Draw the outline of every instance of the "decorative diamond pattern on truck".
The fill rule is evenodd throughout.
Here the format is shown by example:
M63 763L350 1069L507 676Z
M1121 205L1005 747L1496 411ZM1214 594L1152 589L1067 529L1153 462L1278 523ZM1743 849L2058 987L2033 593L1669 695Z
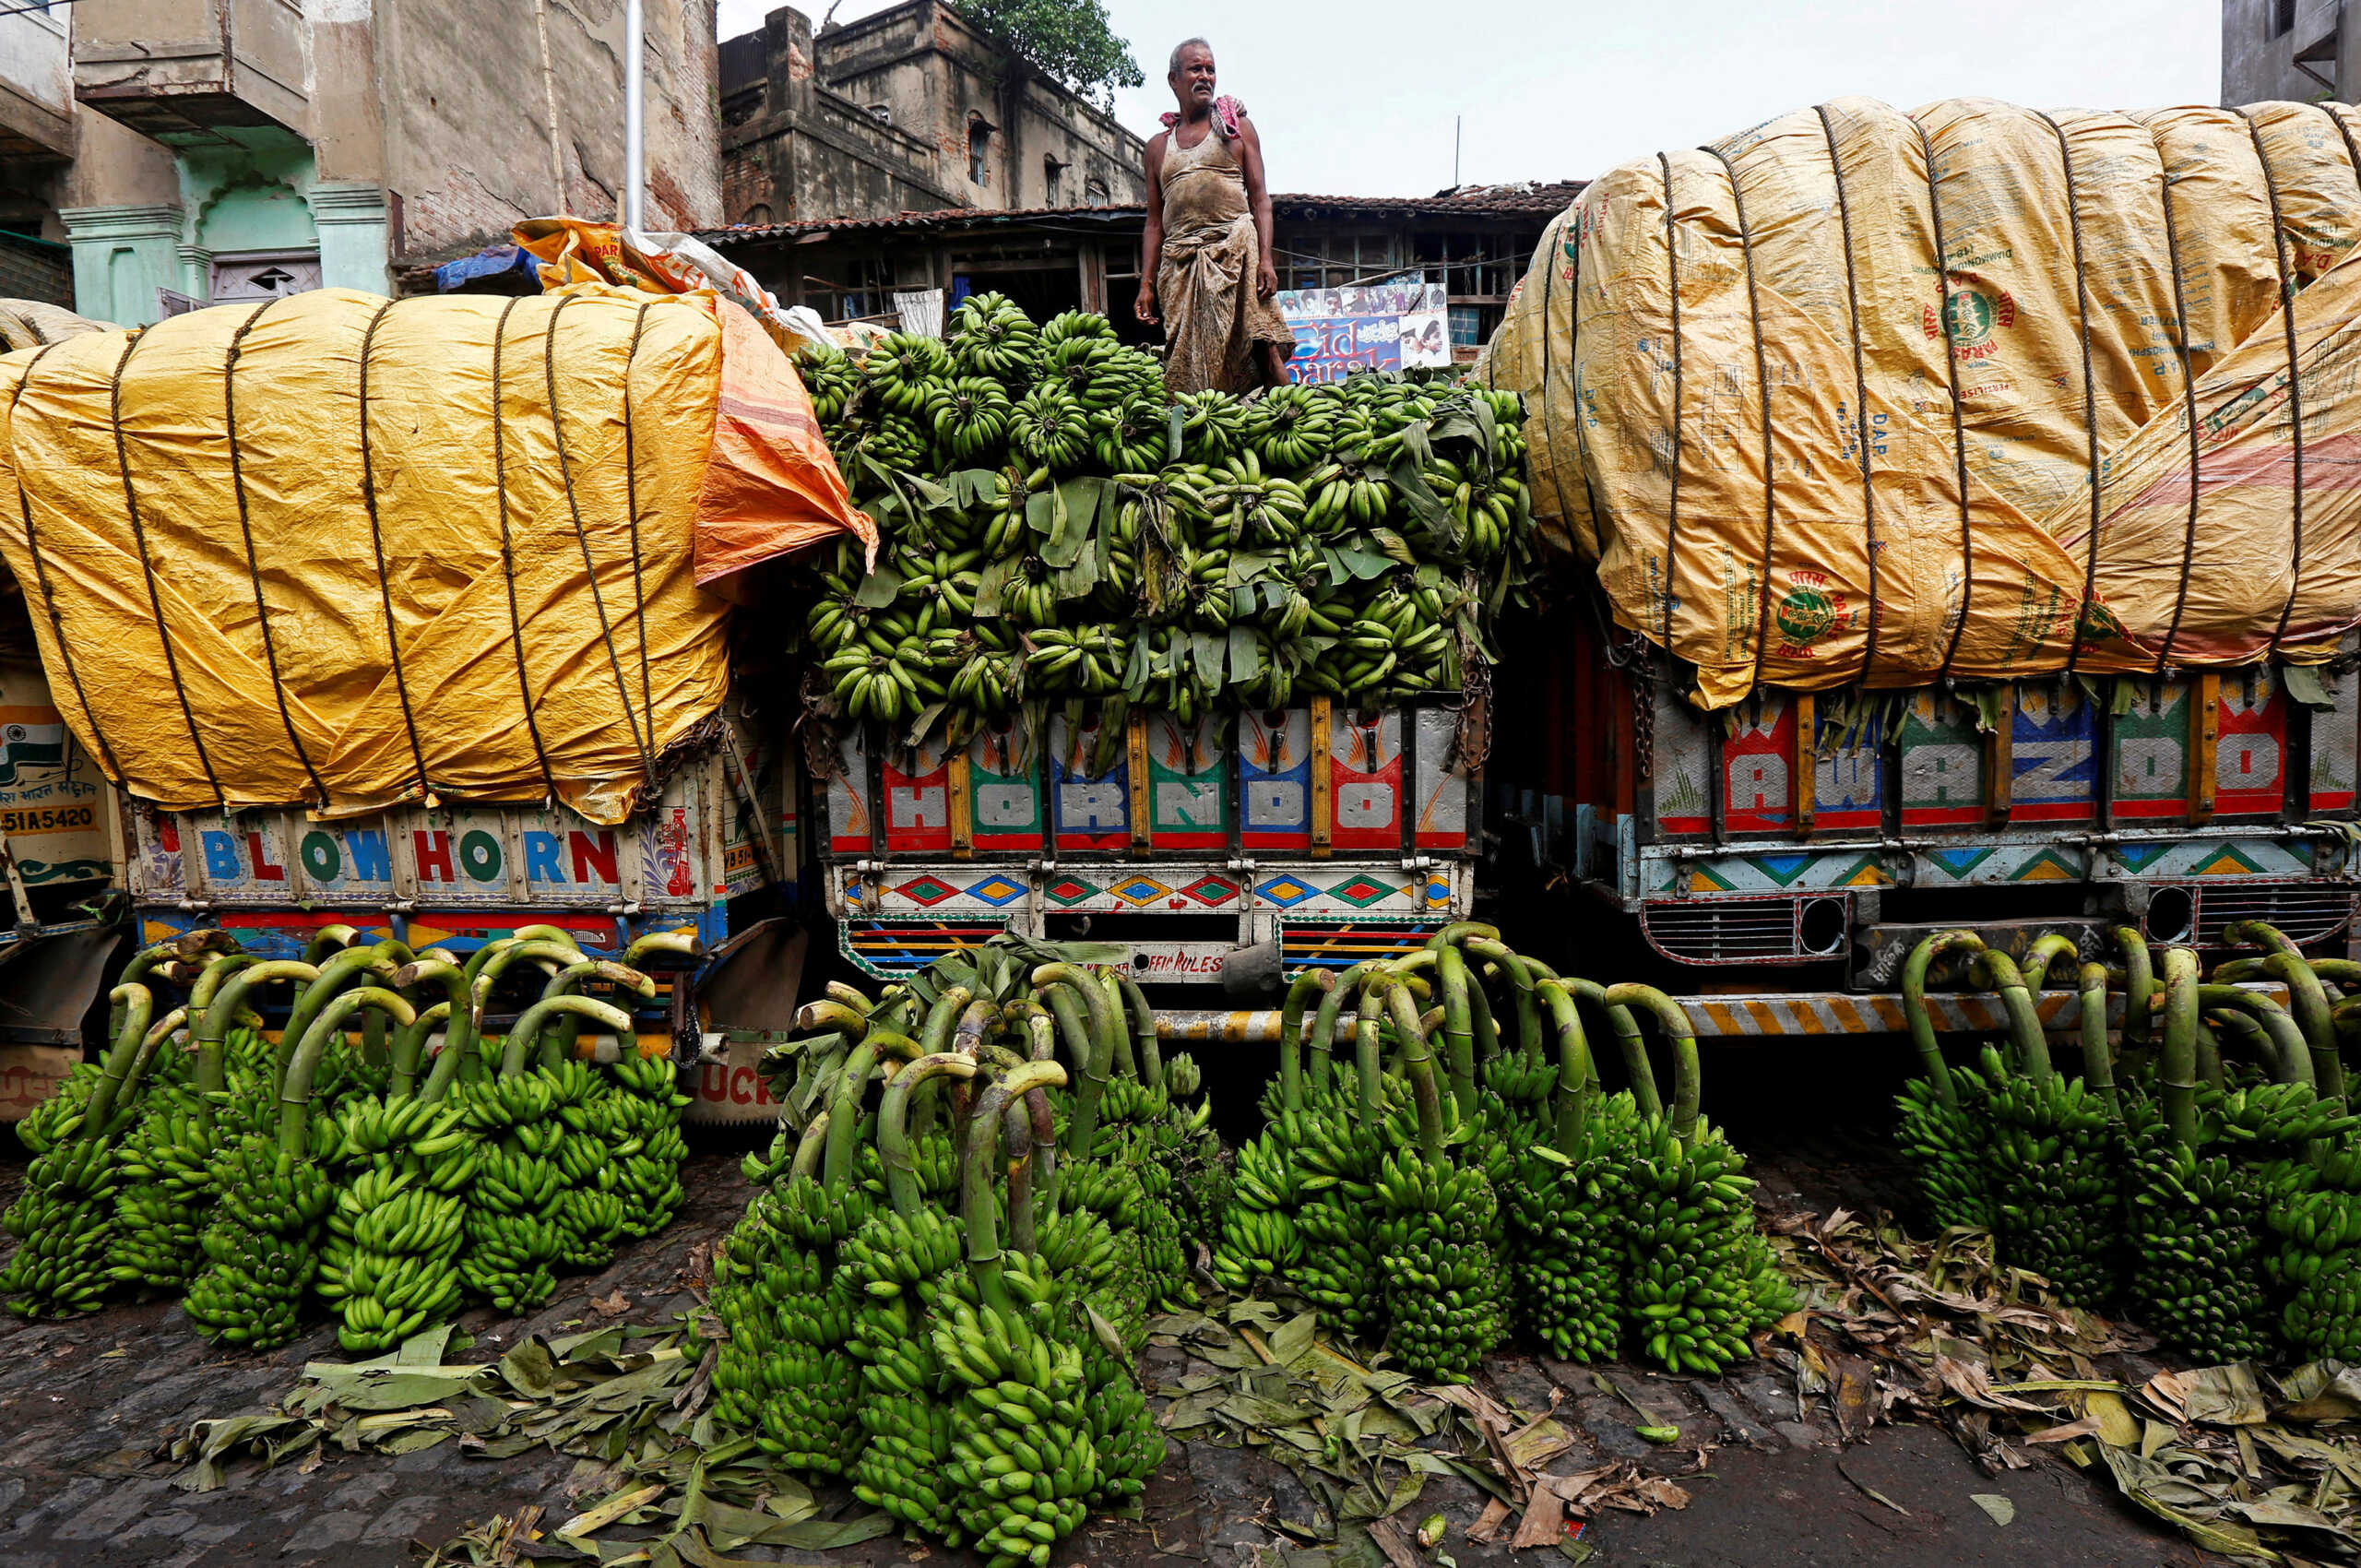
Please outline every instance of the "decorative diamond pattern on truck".
M1174 890L1161 883L1143 875L1131 875L1106 889L1111 896L1135 907L1143 907L1170 896Z
M1329 888L1327 893L1358 908L1365 908L1403 892L1403 888L1395 885L1380 883L1366 875L1357 875Z
M1231 902L1240 896L1240 890L1238 885L1218 876L1207 875L1179 890L1182 895L1206 907L1216 907Z
M922 875L894 888L895 893L928 909L959 894L959 890L931 875Z
M1289 908L1315 896L1318 891L1288 875L1279 875L1267 880L1254 888L1257 896L1265 901L1282 908Z
M972 885L964 890L967 895L997 908L1003 907L1023 897L1026 890L1024 886L1003 876L995 875Z
M1072 877L1062 877L1044 888L1044 896L1062 906L1070 907L1098 896L1101 889L1085 881Z

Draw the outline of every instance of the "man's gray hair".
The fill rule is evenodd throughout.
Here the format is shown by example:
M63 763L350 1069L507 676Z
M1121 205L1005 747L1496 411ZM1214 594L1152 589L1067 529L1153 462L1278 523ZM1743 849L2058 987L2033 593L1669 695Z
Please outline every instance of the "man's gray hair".
M1180 67L1182 53L1193 47L1204 48L1209 55L1213 53L1209 41L1202 37L1192 37L1176 45L1172 51L1169 62L1168 76L1177 75Z

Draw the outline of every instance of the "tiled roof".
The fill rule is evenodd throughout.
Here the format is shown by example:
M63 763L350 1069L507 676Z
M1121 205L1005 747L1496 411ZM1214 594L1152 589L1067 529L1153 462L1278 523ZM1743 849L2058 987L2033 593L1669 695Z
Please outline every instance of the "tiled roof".
M1420 216L1463 214L1484 217L1532 216L1546 219L1563 209L1584 187L1582 182L1527 183L1466 186L1425 197L1342 196L1299 193L1274 195L1275 209L1290 214L1340 211ZM844 231L978 227L1005 223L1035 223L1053 220L1077 222L1124 223L1144 219L1145 208L1137 204L1012 208L979 208L908 211L884 218L845 218L725 227L701 231L697 236L709 243L725 244Z

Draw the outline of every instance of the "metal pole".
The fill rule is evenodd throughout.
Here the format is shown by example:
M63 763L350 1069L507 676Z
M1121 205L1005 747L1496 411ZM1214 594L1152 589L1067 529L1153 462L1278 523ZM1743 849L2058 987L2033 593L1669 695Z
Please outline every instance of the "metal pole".
M1453 188L1457 189L1461 182L1461 156L1464 130L1464 115L1454 115L1454 158Z
M623 205L624 224L629 230L640 231L644 224L645 148L644 71L644 0L625 0L624 12L625 39L624 72L626 135Z

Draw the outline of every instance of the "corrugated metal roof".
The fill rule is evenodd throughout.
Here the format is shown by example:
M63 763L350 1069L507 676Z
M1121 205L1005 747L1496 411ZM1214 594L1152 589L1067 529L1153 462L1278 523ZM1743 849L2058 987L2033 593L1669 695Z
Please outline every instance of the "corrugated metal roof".
M1275 210L1290 215L1334 211L1411 216L1550 217L1562 209L1582 190L1584 182L1526 183L1465 187L1427 197L1346 196L1288 192L1273 196ZM728 227L700 231L697 237L715 244L784 239L842 231L941 229L1059 220L1114 224L1144 220L1145 208L1137 205L1088 206L908 211L885 218L846 218Z

